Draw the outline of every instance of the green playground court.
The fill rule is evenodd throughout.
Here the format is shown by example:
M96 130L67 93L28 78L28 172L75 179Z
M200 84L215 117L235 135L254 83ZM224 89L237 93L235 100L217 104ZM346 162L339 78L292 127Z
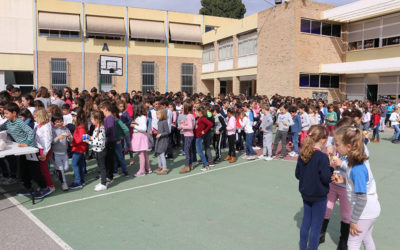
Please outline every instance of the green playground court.
M181 176L178 172L184 163L184 156L179 156L167 163L171 172L166 176L158 176L154 174L137 178L117 177L108 190L100 193L93 190L98 181L94 178L97 174L95 160L88 161L87 185L81 190L62 192L58 181L56 187L57 191L47 198L33 205L28 197L14 197L27 209L73 249L298 249L299 229L302 218L302 200L297 189L298 183L294 176L295 161L276 160L269 162L258 160L250 162L240 159L232 165L226 162L218 164L208 172L200 172L200 164L190 173ZM371 167L376 180L382 212L375 225L374 238L378 249L397 249L400 244L400 226L399 215L396 211L400 205L400 200L396 194L400 177L399 158L400 146L391 144L389 140L391 134L385 134L381 144L369 144ZM335 249L339 237L340 219L338 207L334 208L328 230L326 242L319 249ZM138 166L138 158L134 166L129 169L130 173L136 173ZM151 157L153 169L156 163L156 158ZM68 179L72 179L72 172L68 172ZM17 186L9 186L9 190L17 189Z

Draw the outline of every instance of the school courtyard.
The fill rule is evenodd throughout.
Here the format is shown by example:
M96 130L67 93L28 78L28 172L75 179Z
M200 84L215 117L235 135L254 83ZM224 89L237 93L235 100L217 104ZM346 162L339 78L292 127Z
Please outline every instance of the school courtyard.
M145 177L134 178L118 177L108 190L100 193L93 190L98 181L94 178L97 174L95 160L88 160L87 185L81 190L63 192L55 178L56 192L33 206L29 197L14 197L19 185L6 186L9 195L1 196L0 207L0 240L2 249L249 249L298 249L299 229L302 218L302 200L297 189L298 183L294 176L295 161L291 159L267 162L263 160L247 161L240 158L235 164L222 163L218 164L208 172L200 172L200 165L184 176L178 173L184 162L184 156L179 156L167 163L171 172L166 176L159 176L152 174ZM373 236L378 249L398 249L400 242L398 235L400 228L397 210L400 205L396 188L400 177L398 158L399 146L390 142L392 131L387 129L380 144L369 143L371 167L375 177L382 211L375 225ZM340 215L336 205L327 232L327 240L319 249L336 249L340 227ZM137 164L129 168L130 173L137 172ZM155 158L151 157L153 169L156 163ZM68 174L68 179L72 181L72 170Z

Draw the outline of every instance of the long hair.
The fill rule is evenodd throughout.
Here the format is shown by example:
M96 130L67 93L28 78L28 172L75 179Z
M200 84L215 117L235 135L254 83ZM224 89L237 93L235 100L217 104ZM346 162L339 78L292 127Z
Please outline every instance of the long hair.
M93 111L91 114L92 118L98 122L98 128L96 136L97 137L99 136L100 128L100 127L104 125L104 116L103 112L99 111Z
M144 116L142 115L146 116L146 110L143 104L142 103L138 103L133 106L133 122L137 117Z
M328 130L323 126L319 125L312 125L308 132L308 138L307 136L303 144L302 148L300 152L300 157L303 161L304 163L308 163L312 157L315 151L314 150L315 144L321 140L322 139L327 139L329 134Z
M40 125L48 123L50 120L50 119L47 112L45 111L47 110L41 109L36 109L34 113L34 117L36 117L35 121Z
M85 113L82 108L78 107L73 110L75 113L76 111L76 122L75 126L83 126L86 132L87 130L87 121Z
M364 147L364 136L361 130L353 126L344 126L346 127L342 127L337 130L335 130L335 140L341 141L343 144L347 145L351 145L351 150L349 151L347 156L348 164L351 167L355 165L361 164L365 161L369 159L365 152Z

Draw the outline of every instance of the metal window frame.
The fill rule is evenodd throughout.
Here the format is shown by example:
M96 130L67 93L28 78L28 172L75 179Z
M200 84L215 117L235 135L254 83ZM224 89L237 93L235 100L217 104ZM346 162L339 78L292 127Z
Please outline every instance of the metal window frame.
M187 91L186 89L190 88L192 89L191 93L194 93L195 91L195 69L196 69L194 64L192 63L182 63L181 66L181 91ZM192 69L192 74L184 73L184 67L191 65ZM191 85L185 84L184 83L184 77L191 77Z
M144 87L151 87L155 90L156 88L156 64L153 60L153 62L149 61L142 61L141 64L141 90L144 94L146 91L144 89ZM142 77L146 75L151 76L152 74L153 78L153 83L152 85L146 84L145 85ZM153 68L153 72L144 72L143 68L145 64L152 64ZM150 89L147 90L151 90L151 88ZM158 84L157 85L158 87Z
M63 89L64 87L68 87L69 85L70 67L70 65L66 58L51 58L50 62L49 60L50 68L50 77L51 83L50 81L51 87L52 88ZM54 83L53 73L58 73L65 74L65 84ZM65 71L61 70L53 70L53 66L54 66L53 62L55 63L56 60L59 60L60 63L62 59L63 60L62 63L66 62L65 63Z

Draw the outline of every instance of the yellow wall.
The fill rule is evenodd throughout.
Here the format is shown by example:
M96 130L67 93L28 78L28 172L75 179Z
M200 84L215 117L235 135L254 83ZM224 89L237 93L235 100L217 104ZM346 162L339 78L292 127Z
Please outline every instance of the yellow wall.
M394 46L392 47L381 48L365 49L367 50L351 51L347 52L346 57L346 61L349 62L365 60L369 60L380 59L395 57L400 57L400 46Z
M258 21L258 15L257 13L242 19L237 20L233 18L229 25L224 26L219 28L215 30L210 31L204 34L203 35L203 44L207 44L216 41L229 37L231 37L234 35L246 32L256 29L257 29Z
M4 70L23 71L33 71L34 69L34 56L32 55L9 54L8 54L0 54L0 70Z
M81 3L79 2L59 1L57 0L38 0L37 3L37 9L40 11L56 12L63 13L73 13L80 14L81 12Z
M240 69L224 71L208 73L203 73L201 76L201 80L206 80L218 78L222 78L238 76L242 76L257 75L257 67L253 67L253 68Z

